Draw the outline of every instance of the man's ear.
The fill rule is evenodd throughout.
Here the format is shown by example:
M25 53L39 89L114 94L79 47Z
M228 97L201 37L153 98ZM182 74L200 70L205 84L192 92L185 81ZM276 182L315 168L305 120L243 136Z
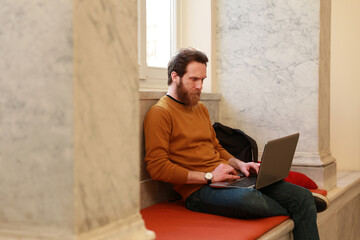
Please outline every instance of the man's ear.
M172 81L178 84L180 80L180 76L174 71L172 71L171 74Z

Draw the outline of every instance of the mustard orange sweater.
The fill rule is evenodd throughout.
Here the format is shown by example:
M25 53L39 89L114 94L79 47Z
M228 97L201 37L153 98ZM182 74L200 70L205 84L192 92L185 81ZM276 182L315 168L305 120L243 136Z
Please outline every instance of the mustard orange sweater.
M149 110L144 121L145 147L146 152L145 161L147 164L147 169L153 179L162 181L172 183L175 190L185 199L192 193L204 185L198 184L185 184L189 170L204 172L211 172L221 163L229 164L227 160L233 156L223 149L219 143L210 121L208 112L205 106L200 102L195 106L186 106L174 100L167 96L164 96Z

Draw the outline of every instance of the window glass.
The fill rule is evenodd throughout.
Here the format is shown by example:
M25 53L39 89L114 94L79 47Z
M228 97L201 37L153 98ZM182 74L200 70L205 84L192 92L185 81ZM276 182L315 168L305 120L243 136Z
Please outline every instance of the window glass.
M146 0L146 62L149 67L159 67L166 68L169 60L171 56L172 43L172 16L172 1L166 0Z

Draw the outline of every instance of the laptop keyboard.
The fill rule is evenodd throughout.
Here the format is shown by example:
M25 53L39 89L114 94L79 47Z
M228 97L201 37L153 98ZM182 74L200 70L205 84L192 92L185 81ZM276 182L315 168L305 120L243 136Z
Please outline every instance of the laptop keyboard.
M228 184L228 186L243 187L248 187L252 185L255 185L257 176L254 176L250 177L246 177L232 183Z

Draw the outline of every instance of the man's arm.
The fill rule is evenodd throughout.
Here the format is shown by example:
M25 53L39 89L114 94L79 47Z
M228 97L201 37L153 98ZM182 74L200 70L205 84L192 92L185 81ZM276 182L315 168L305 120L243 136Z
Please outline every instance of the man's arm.
M258 173L259 169L259 163L250 162L246 163L235 158L230 158L228 161L230 165L225 164L221 163L214 171L212 171L213 175L213 179L212 182L218 182L232 180L241 178L237 175L236 169L240 171L248 177L251 173L255 172ZM207 181L205 179L205 172L189 171L186 182L186 184L207 184Z
M153 180L158 180L175 184L185 184L188 174L188 170L178 165L171 162L169 158L169 144L172 127L171 118L167 111L161 107L153 106L149 111L146 116L144 122L145 147L146 153L145 159L144 159L147 164L147 169Z
M236 170L231 166L226 164L221 163L212 171L213 177L212 182L218 182L237 179L241 178L235 174L237 174ZM189 171L189 173L187 179L186 184L207 184L207 182L205 179L205 172Z

